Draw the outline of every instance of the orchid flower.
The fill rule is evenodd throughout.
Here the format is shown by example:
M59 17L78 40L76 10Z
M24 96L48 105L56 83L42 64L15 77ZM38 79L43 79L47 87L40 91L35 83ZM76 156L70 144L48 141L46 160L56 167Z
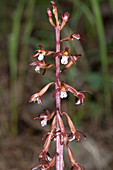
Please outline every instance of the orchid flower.
M72 168L72 170L76 170L77 167L79 169L77 170L81 170L83 169L79 166L82 166L84 170L85 170L84 166L82 164L78 163L77 163L71 150L69 146L67 146L68 155L70 159L72 166L71 170Z
M60 97L62 98L66 98L67 96L67 91L69 91L75 96L78 98L78 101L75 103L76 105L83 104L85 100L85 95L81 92L87 92L93 94L89 91L78 91L71 86L67 84L64 83L64 81L62 81L58 83L59 87L55 90L53 94L53 99L58 91L59 93L60 91Z
M46 169L50 170L50 168L54 166L56 161L56 158L57 154L49 161L44 161L47 163L39 163L32 168L30 169L33 170L37 170L35 169L41 168L43 170L48 170Z
M43 107L42 99L41 101L41 96L45 93L52 84L56 84L53 82L52 82L48 84L38 93L33 94L30 98L29 102L38 102L39 105L40 103Z
M82 55L83 54L78 54L76 55L71 57L71 61L60 71L62 72L67 69L69 68L74 64L76 64L76 61L79 60Z
M78 90L76 90L72 87L64 83L64 81L62 81L58 83L59 87L55 90L53 94L53 99L58 91L59 93L60 91L60 97L62 98L66 98L67 96L67 91L69 91L75 95L76 96L78 92L76 91Z
M36 66L35 71L38 73L40 73L40 70L41 68L44 69L44 73L43 74L45 73L46 69L50 68L56 64L45 64L44 60L40 61L35 61L30 64L30 66Z
M44 146L39 155L39 163L42 157L43 154L44 159L47 160L47 153L51 142L52 138L54 135L55 129L54 130L53 128L46 139Z
M45 51L42 45L37 45L41 48L34 51L37 53L32 56L33 58L38 56L38 60L41 61L44 59L44 56L47 56L56 52L52 51Z
M62 56L61 63L62 64L66 65L67 63L68 65L68 59L70 58L72 63L71 66L74 62L75 65L76 61L81 57L79 56L83 56L81 54L75 55L77 56L72 56L72 54L67 50L69 49L67 46L63 52L58 52L53 56L55 57L59 56L58 57Z
M53 94L53 99L58 91L59 93L60 91L60 98L66 98L67 97L67 93L68 89L67 88L64 84L64 81L60 81L62 82L59 82L59 87L55 90Z
M61 39L60 42L67 41L71 41L75 39L78 40L82 39L83 41L83 37L82 37L77 33L73 33L71 36Z
M80 142L81 140L81 138L79 134L80 132L86 140L86 136L83 132L76 130L76 129L71 119L67 113L65 112L61 113L64 114L65 114L66 118L67 118L68 124L70 128L72 134L72 138L68 141L71 141L75 139L76 142ZM71 135L70 134L70 136L71 136Z
M43 127L47 125L47 121L51 119L52 119L55 114L55 111L54 111L50 114L48 110L46 110L46 113L47 114L43 113L38 116L34 118L34 120L41 119L42 119L41 123L41 127L42 125Z
M84 96L83 92L88 92L86 93L94 94L92 92L85 90L86 91L81 91L77 92L77 95L75 95L78 99L79 100L75 103L76 105L83 104L85 100L85 94Z
M72 54L67 50L69 49L67 46L63 52L58 52L53 56L55 57L60 56L58 57L62 56L61 63L62 64L67 65L64 67L67 67L62 70L64 70L70 67L71 67L72 64L76 64L76 62L82 55L83 54L78 54L74 56L72 56ZM68 60L70 58L71 60L68 64Z

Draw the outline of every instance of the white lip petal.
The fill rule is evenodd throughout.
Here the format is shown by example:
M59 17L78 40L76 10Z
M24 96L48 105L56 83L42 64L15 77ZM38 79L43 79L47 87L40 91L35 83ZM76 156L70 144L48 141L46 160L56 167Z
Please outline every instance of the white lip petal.
M60 96L60 98L66 98L67 96L67 92L65 91L61 91Z
M47 125L47 119L43 119L41 122L41 126L43 127Z
M43 54L39 54L38 59L40 61L44 59L44 55Z
M41 101L37 96L36 100L38 104L41 104Z
M52 161L52 158L48 156L48 161Z
M74 104L78 105L81 104L80 99Z
M61 63L62 64L66 65L68 62L68 56L62 56Z
M39 73L40 73L40 66L36 66L35 71Z

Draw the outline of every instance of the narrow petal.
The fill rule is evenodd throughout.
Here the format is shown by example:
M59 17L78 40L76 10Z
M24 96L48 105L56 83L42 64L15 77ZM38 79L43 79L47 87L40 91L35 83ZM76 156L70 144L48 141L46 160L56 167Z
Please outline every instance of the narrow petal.
M32 66L36 66L35 65L39 66L43 63L39 61L35 61L30 64L28 65Z
M69 91L75 95L76 97L77 93L78 93L76 89L75 89L69 85L65 84L65 86L67 89Z
M47 125L47 119L43 119L41 122L41 126L43 127Z
M44 59L44 55L43 54L39 54L38 59L40 61L42 61Z
M32 55L32 58L37 57L40 53L38 51L37 53Z
M46 51L46 54L47 56L55 53L54 51Z
M42 96L48 89L52 84L56 84L53 82L52 82L48 84L39 92L39 96Z
M42 45L38 44L40 45L38 45L42 51L45 51Z
M57 56L59 57L63 55L62 54L61 52L56 52L58 53L55 53L54 57L58 57Z
M36 66L35 71L38 73L40 73L40 66Z
M73 63L71 60L61 71L62 72L67 69L71 67Z
M62 88L58 88L54 91L53 95L53 99L56 95L56 93L60 91L61 89Z

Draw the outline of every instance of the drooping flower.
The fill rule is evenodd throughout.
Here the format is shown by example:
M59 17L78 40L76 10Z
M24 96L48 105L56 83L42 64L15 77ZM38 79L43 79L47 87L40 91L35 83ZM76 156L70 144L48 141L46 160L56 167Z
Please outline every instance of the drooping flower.
M71 137L72 136L72 138L68 140L70 141L75 140L76 142L80 142L81 140L81 139L80 135L81 133L86 140L86 136L83 132L76 130L76 129L69 115L65 112L61 113L64 114L65 114L66 118L67 118L68 124L70 128L72 135L69 135ZM80 134L79 135L79 133L80 133Z
M29 101L30 102L37 102L38 104L42 104L41 95L40 97L39 93L36 93L32 95Z
M71 41L75 39L78 40L82 39L83 41L83 37L82 37L77 33L73 33L71 36L61 39L60 42L67 41Z
M52 139L55 133L55 128L57 127L54 127L48 134L48 135L44 144L44 146L40 153L39 154L39 163L41 159L44 158L46 160L48 160L48 154L47 156L49 148L49 147Z
M82 55L83 54L78 54L76 55L71 57L71 61L60 71L62 72L67 69L69 68L74 64L76 64L76 62L79 58L80 60L80 58Z
M41 61L35 61L30 64L30 66L36 66L35 69L36 72L39 73L40 73L40 70L41 68L44 69L43 75L45 73L46 69L50 68L56 64L45 64L44 60Z
M42 99L41 101L41 96L45 93L52 84L56 84L53 82L52 82L48 84L38 93L33 94L30 98L29 102L38 102L39 105L40 103L43 107Z
M50 168L54 166L56 161L56 156L59 154L57 154L51 159L49 160L51 161L47 160L49 161L45 160L44 159L45 163L44 162L40 163L39 163L32 168L31 169L31 170L35 170L39 168L41 168L41 170L48 170L46 169L50 170Z
M67 92L68 90L64 84L64 81L60 81L62 82L59 82L59 87L55 90L53 94L53 99L58 91L59 93L60 91L60 97L62 98L66 98L67 96Z
M78 170L82 170L82 168L85 170L84 166L81 164L80 163L76 162L75 158L74 157L73 153L72 152L69 146L67 146L68 156L69 156L72 166L71 170L76 170L78 168ZM83 167L81 168L81 167Z
M41 61L44 59L44 56L47 56L56 52L52 51L45 51L42 45L37 45L41 48L34 51L37 53L32 56L33 58L38 56L38 60Z
M41 126L43 126L43 127L47 125L47 121L52 119L55 113L55 111L54 111L50 114L48 110L46 110L46 113L43 113L33 119L35 120L42 119L41 122Z
M78 91L71 86L67 84L64 83L64 81L60 81L62 82L58 82L58 86L60 86L54 91L53 95L53 99L58 91L59 93L60 91L60 97L62 98L66 98L67 96L67 91L70 91L72 94L78 98L78 102L77 100L76 105L81 104L83 104L85 100L85 95L81 92L87 92L93 94L89 91Z
M81 91L77 92L77 95L75 95L78 99L79 100L75 103L76 105L83 104L85 100L85 94L84 96L83 92L88 92L86 93L94 94L92 92L88 91L84 90L86 91Z
M67 64L68 64L68 60L70 57L71 61L69 63L71 62L71 64L69 64L70 65L65 68L66 69L72 65L74 63L75 64L78 59L82 56L82 54L78 54L74 56L72 56L72 54L67 50L70 48L66 47L65 46L65 50L61 52L57 52L54 56L55 57L59 56L58 57L62 56L61 63L62 64L66 65Z
M71 55L68 50L68 48L67 46L63 52L58 52L53 56L55 57L59 56L58 57L62 56L61 63L62 64L66 65L68 62L68 58L72 57L71 56Z

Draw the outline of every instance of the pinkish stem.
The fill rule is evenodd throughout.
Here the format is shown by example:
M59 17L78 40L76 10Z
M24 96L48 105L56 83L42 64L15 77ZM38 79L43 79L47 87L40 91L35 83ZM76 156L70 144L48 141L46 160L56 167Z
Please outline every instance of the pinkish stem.
M61 137L57 136L56 141L56 151L58 154L58 156L56 158L56 170L63 170L63 145L60 144L60 138ZM56 60L56 84L55 89L59 88L58 87L58 83L60 80L60 58L58 56L54 59ZM58 23L55 29L56 33L56 52L60 52L60 28ZM58 91L56 94L56 109L58 109L61 114L61 103L60 94ZM56 117L56 131L59 131L59 126L57 118L57 115Z

